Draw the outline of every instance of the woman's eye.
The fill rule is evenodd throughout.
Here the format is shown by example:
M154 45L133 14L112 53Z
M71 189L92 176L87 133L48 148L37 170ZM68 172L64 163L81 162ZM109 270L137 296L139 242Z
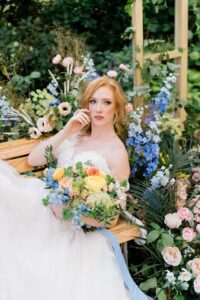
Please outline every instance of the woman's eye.
M108 101L105 101L106 106L107 105L110 105L112 102L107 100Z
M92 99L88 102L92 104L96 103L96 100L95 99Z

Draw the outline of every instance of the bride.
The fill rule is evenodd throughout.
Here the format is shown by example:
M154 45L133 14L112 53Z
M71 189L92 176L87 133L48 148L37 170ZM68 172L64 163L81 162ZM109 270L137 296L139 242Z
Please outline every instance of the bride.
M77 229L69 222L63 221L61 217L61 208L54 206L50 208L43 206L41 201L48 193L42 180L35 178L24 178L16 173L17 172L1 160L0 165L0 189L1 193L0 206L0 300L138 300L147 300L147 296L141 292L134 282L132 282L133 290L128 289L110 241L99 230L85 234L82 229ZM119 84L114 80L103 76L89 83L83 95L81 102L81 109L77 111L61 131L47 140L40 143L30 154L28 158L28 163L33 166L46 164L45 155L45 148L52 144L55 157L59 166L68 166L73 165L77 162L91 160L94 164L107 173L109 173L118 180L128 179L130 171L127 152L123 143L120 138L122 134L122 123L125 116L125 96ZM87 224L97 227L104 227L103 223L83 216L83 221ZM118 222L116 218L109 226L113 226Z

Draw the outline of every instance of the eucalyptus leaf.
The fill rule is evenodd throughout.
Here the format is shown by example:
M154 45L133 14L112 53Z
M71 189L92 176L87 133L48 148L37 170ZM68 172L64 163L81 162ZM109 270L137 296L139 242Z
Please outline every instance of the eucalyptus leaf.
M149 233L147 237L147 242L150 243L154 242L160 235L160 231L156 230L154 230L150 232Z
M141 286L139 286L141 290L145 291L145 292L149 290L149 289L153 289L157 287L157 281L156 277L153 277L144 282L139 285Z

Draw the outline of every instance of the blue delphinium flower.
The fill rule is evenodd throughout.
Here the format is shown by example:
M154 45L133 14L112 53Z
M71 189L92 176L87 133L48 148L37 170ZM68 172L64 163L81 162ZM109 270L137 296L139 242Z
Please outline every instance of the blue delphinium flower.
M42 178L42 180L46 183L47 187L49 187L53 189L56 189L58 186L57 180L56 182L53 178L53 174L55 170L54 168L48 168L46 171L45 177Z

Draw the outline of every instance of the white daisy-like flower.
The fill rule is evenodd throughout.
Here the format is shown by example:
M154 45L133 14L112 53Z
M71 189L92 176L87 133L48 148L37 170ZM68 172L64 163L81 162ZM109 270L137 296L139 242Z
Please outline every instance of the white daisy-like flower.
M187 269L183 268L182 267L182 272L179 274L178 279L178 280L184 282L182 281L186 281L186 282L191 280L192 279L192 275Z
M41 135L41 132L35 127L31 127L31 129L30 127L28 131L30 136L30 137L34 139L38 139Z
M60 115L65 116L66 116L71 113L72 108L71 107L70 103L66 102L63 102L59 104L58 108Z

